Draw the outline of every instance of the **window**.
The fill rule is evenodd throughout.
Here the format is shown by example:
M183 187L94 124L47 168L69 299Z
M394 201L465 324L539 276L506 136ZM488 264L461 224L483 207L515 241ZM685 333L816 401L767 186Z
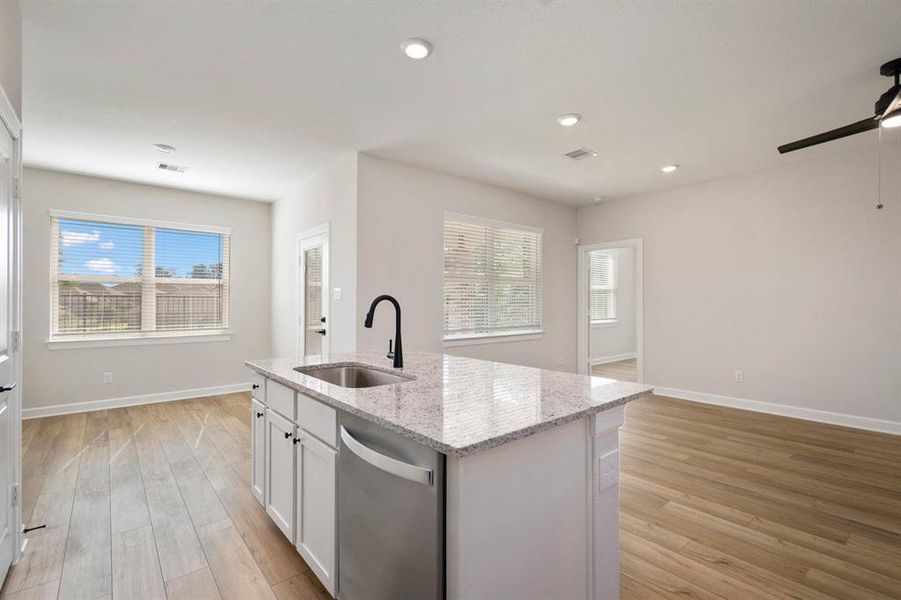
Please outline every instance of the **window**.
M602 251L591 251L589 255L590 276L589 280L590 288L590 318L592 323L611 323L616 321L616 265L614 256L610 253Z
M444 225L444 340L522 334L541 333L541 267L542 231L538 229L463 216L446 214Z
M145 338L220 333L226 333L228 327L229 229L153 222L135 219L76 214L51 211L51 340Z

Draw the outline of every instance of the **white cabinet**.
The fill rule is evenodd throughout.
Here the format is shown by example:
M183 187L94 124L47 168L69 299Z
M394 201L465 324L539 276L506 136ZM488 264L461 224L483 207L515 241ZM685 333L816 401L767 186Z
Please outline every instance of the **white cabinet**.
M267 408L265 442L266 449L265 470L265 505L266 511L280 529L290 540L294 541L295 475L295 451L294 446L295 424L278 414Z
M251 490L255 498L263 505L264 501L265 461L266 450L265 439L266 425L265 416L266 407L252 397L251 404L252 469L251 478Z
M301 428L298 432L300 442L297 447L296 463L297 467L296 516L296 547L301 555L329 592L334 596L335 592L336 533L336 451Z
M273 381L255 377L251 402L252 468L251 491L278 527L296 546L297 550L332 596L336 595L337 578L336 473L337 464L336 441L337 413L334 408Z
M332 447L337 447L337 414L335 409L305 395L297 393L298 415L297 423L305 430Z
M254 373L251 376L251 381L252 385L251 394L254 399L261 403L266 404L266 379Z
M296 395L293 389L289 388L274 381L269 380L266 384L266 403L269 408L276 411L291 420L296 422Z

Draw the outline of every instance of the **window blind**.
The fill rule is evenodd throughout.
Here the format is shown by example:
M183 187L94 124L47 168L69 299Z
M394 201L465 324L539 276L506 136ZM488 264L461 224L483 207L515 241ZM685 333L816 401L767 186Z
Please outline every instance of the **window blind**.
M51 224L51 339L94 337L107 338L164 335L228 328L229 234L148 224L129 219L118 222L109 218L68 218L52 216Z
M590 275L589 279L590 287L590 319L594 322L616 320L615 275L615 259L611 254L600 251L593 251L589 253Z
M444 339L536 332L541 330L541 258L542 232L534 229L493 223L456 216L446 218L444 225Z
M323 313L322 298L323 276L323 259L322 246L315 246L304 251L304 297L305 315L304 319L306 330L304 338L305 342L305 354L320 354L322 350L322 339L315 333L323 327L321 320Z

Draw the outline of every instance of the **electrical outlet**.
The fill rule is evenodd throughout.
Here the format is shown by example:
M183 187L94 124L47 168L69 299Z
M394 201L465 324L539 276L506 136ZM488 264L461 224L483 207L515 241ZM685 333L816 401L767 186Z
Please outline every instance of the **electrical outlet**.
M103 383L107 384L111 384L113 381L113 373L111 372L104 372L103 375Z
M735 370L734 373L734 379L736 383L743 383L744 377L743 370Z
M599 492L607 489L617 484L618 480L618 450L613 450L599 458Z

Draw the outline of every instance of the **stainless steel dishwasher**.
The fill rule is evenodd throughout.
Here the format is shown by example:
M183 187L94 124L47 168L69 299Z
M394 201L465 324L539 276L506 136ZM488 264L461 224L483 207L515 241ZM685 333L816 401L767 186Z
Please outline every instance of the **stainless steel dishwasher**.
M341 600L396 600L443 599L445 595L444 537L445 517L444 455L438 452L355 416L342 412L339 419L340 439L338 485L338 517L339 539L338 596Z

